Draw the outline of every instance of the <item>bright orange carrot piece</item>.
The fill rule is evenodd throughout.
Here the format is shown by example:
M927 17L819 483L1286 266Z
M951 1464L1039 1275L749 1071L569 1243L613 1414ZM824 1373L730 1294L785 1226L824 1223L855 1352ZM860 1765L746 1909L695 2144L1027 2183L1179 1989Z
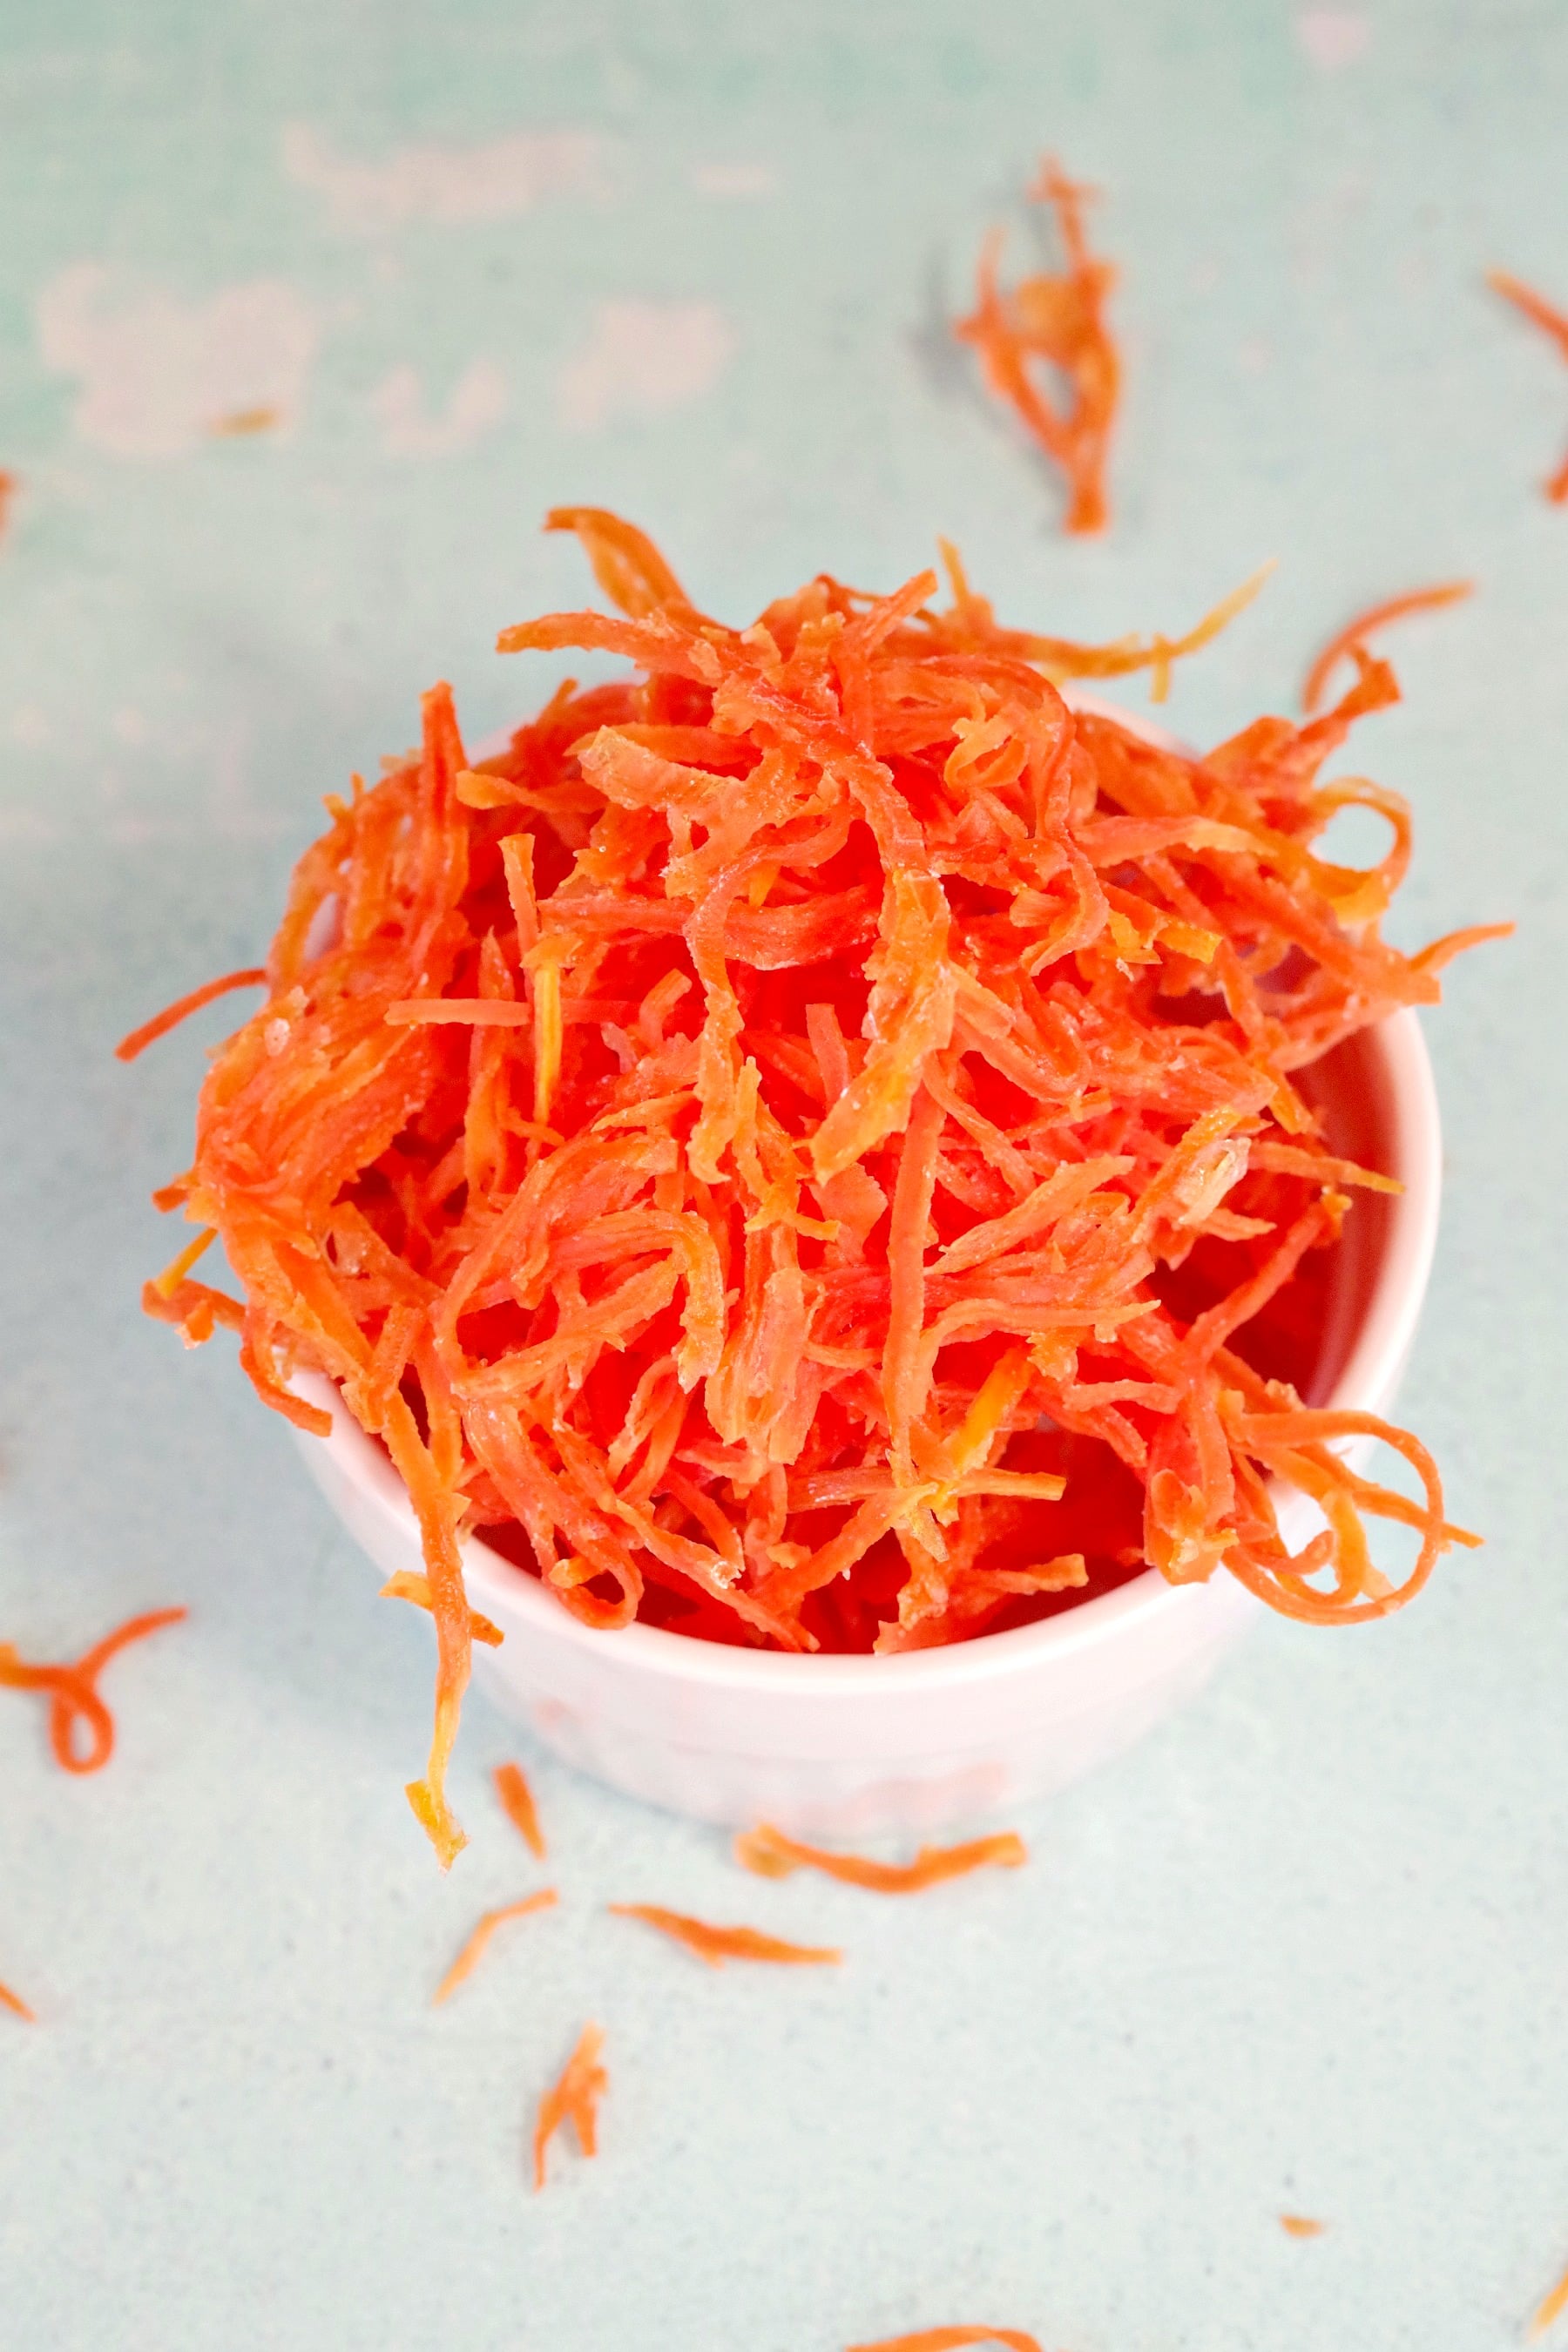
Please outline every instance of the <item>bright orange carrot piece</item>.
M433 2006L442 2003L471 1975L499 1927L509 1921L556 1906L558 1899L556 1889L546 1888L511 1904L495 1908L482 1915L433 1996Z
M1535 2341L1543 2336L1568 2307L1568 2269L1551 2290L1532 2315L1528 2333L1529 2340Z
M12 1643L0 1643L0 1686L47 1692L51 1700L49 1731L54 1754L63 1769L80 1775L99 1770L109 1761L115 1739L114 1720L96 1688L99 1673L121 1649L166 1626L184 1620L188 1612L183 1606L143 1613L120 1625L76 1661L63 1664L31 1664L22 1659ZM89 1743L84 1754L77 1746L76 1725L79 1719L87 1726Z
M980 2326L960 2326L937 2327L849 2347L847 2352L963 2352L963 2347L994 2346L1006 2347L1006 2352L1042 2352L1038 2339L1026 2331Z
M892 1865L868 1857L819 1848L793 1840L765 1822L737 1838L734 1853L743 1866L760 1875L780 1879L805 1866L840 1880L876 1892L891 1895L913 1893L987 1866L1017 1867L1027 1862L1027 1847L1016 1832L1003 1832L946 1848L922 1847L910 1864Z
M710 1966L721 1967L729 1959L783 1964L837 1964L844 1958L841 1949L805 1946L782 1939L749 1927L716 1925L655 1906L613 1904L607 1906L613 1915L639 1920L683 1945Z
M24 2021L37 2022L36 2014L26 2003L4 1982L0 1982L0 2006Z
M1389 598L1361 612L1326 644L1315 658L1303 684L1302 709L1310 715L1321 702L1329 677L1339 661L1349 656L1352 647L1363 644L1369 634L1393 621L1416 612L1440 608L1468 598L1475 591L1472 580L1459 580L1409 592Z
M493 1780L501 1804L509 1818L536 1858L542 1860L546 1854L546 1843L540 1824L531 1787L520 1766L510 1760L494 1769Z
M209 982L168 1006L120 1041L115 1049L116 1057L129 1064L148 1046L190 1015L224 994L246 987L264 984L268 975L262 967L233 971Z
M1290 2237L1300 2240L1311 2239L1322 2234L1328 2226L1321 2220L1293 2213L1281 2213L1279 2218L1281 2227Z
M603 2030L595 2022L587 2024L560 2078L544 2095L539 2107L533 2140L536 2192L547 2184L547 2152L551 2139L564 2122L571 2121L582 2156L592 2158L597 2152L597 2106L608 2085L608 2074L599 2061L604 2040Z

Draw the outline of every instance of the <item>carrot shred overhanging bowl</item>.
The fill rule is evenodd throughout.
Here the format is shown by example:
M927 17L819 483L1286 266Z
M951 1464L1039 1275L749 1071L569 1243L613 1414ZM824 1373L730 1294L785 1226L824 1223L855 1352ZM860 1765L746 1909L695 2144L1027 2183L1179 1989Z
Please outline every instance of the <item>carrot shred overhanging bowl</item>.
M307 1431L331 1422L288 1384L296 1368L325 1374L395 1465L419 1521L429 1605L439 1642L435 1734L426 1776L408 1794L445 1863L463 1843L444 1785L474 1637L458 1538L478 1528L606 1633L635 1619L712 1640L798 1651L909 1651L1019 1624L1154 1567L1175 1584L1226 1572L1283 1612L1325 1624L1377 1619L1411 1597L1454 1539L1426 1448L1371 1415L1306 1407L1332 1249L1356 1192L1388 1181L1329 1152L1300 1076L1333 1046L1399 1008L1437 1001L1439 968L1481 929L1402 955L1377 928L1410 854L1405 804L1366 780L1318 781L1356 717L1397 699L1392 672L1357 649L1352 689L1310 725L1265 717L1200 761L1063 701L1064 682L1168 666L1224 624L1235 598L1186 639L1089 647L1000 626L952 558L952 601L938 611L933 574L878 598L820 576L741 632L700 614L644 535L598 509L563 509L551 525L576 530L620 616L560 614L504 632L501 649L620 654L639 675L582 692L569 680L500 755L468 764L447 686L425 696L423 753L328 805L330 829L301 858L265 974L268 1001L220 1051L202 1088L194 1168L157 1197L221 1235L243 1302L173 1269L144 1303L195 1340L230 1322L260 1396ZM1367 871L1323 861L1311 844L1350 805L1384 816L1393 843ZM1420 1500L1353 1472L1335 1447L1376 1435L1415 1471ZM1312 1496L1322 1529L1292 1556L1279 1528L1273 1479ZM1414 1530L1414 1559L1395 1585L1372 1561L1368 1516Z

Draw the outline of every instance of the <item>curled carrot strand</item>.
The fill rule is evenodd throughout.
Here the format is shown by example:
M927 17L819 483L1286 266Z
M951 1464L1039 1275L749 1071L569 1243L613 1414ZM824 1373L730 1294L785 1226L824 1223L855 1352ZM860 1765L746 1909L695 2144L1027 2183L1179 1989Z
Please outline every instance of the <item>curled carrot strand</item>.
M599 2025L591 2022L585 2027L558 2081L544 2094L539 2106L533 2141L536 2192L546 2185L548 2144L563 2125L570 2120L582 2156L592 2158L597 2152L597 2106L608 2085L608 2074L599 2060L605 2036Z
M170 1624L184 1621L189 1612L182 1606L139 1614L119 1626L72 1664L31 1664L22 1659L12 1643L0 1643L0 1686L47 1693L50 1700L49 1732L53 1753L63 1769L78 1775L98 1771L109 1761L115 1742L115 1722L95 1686L101 1669L123 1648ZM84 1751L76 1736L79 1722L86 1727L87 1744Z
M228 992L266 983L266 971L257 968L233 971L205 983L171 1004L121 1040L114 1050L117 1058L127 1063L135 1059L145 1048L192 1014Z
M1367 635L1389 623L1416 612L1440 608L1468 598L1475 592L1473 581L1460 580L1405 593L1366 608L1331 638L1313 661L1302 688L1302 709L1310 715L1321 706L1332 670L1357 645L1363 645Z
M1568 315L1508 272L1496 268L1489 272L1489 284L1557 343L1564 357L1568 359ZM1568 456L1544 486L1546 498L1553 503L1568 503Z
M1027 1848L1016 1832L1002 1832L946 1848L923 1847L909 1864L889 1864L867 1856L835 1852L795 1841L765 1822L737 1838L734 1854L742 1866L759 1875L780 1879L801 1868L810 1868L838 1880L879 1893L895 1895L913 1893L989 1866L1017 1868L1027 1861Z
M655 1906L611 1904L608 1907L613 1916L637 1919L678 1941L710 1966L719 1967L729 1959L785 1964L835 1964L842 1961L842 1952L837 1948L810 1947L787 1941L745 1926L719 1926Z

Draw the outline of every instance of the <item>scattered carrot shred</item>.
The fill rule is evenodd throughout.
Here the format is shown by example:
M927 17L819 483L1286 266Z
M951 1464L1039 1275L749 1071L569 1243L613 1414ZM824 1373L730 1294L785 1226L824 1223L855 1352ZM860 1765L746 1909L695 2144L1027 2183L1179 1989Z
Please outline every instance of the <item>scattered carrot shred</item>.
M276 428L282 421L282 413L277 406L263 404L225 413L215 419L209 427L210 432L216 437L241 437L258 435Z
M0 2006L24 2021L36 2023L37 2020L35 2012L17 1994L3 1982L0 1982Z
M471 1975L499 1927L509 1921L556 1906L559 1898L555 1888L546 1888L511 1904L490 1910L481 1916L433 1996L433 2005L442 2004Z
M914 1893L987 1866L1019 1867L1027 1861L1027 1848L1016 1832L1003 1832L946 1848L923 1847L908 1864L889 1864L867 1856L840 1853L798 1843L765 1822L737 1838L734 1854L742 1866L759 1875L780 1879L801 1868L811 1868L847 1884L884 1894Z
M1378 930L1410 853L1405 803L1366 779L1321 777L1357 719L1397 698L1392 671L1354 647L1355 683L1311 722L1264 717L1202 758L1151 745L1113 717L1068 708L1062 683L1169 666L1238 608L1240 591L1187 635L1089 646L1001 625L949 551L950 604L927 572L880 596L820 576L739 630L699 612L645 535L612 514L562 510L622 611L552 614L504 631L503 650L625 656L630 679L558 690L500 755L471 767L447 686L424 698L422 751L343 800L299 865L268 967L268 999L215 1056L201 1090L193 1166L169 1195L222 1240L240 1300L184 1277L145 1303L193 1344L237 1324L241 1364L267 1404L321 1434L332 1416L289 1387L294 1368L323 1374L399 1472L419 1524L438 1651L431 1751L409 1800L445 1864L464 1843L444 1789L474 1641L459 1545L482 1536L589 1626L645 1622L702 1639L795 1651L901 1653L1029 1622L1153 1568L1175 1583L1228 1572L1283 1613L1319 1624L1363 1623L1403 1605L1457 1542L1426 1450L1376 1417L1310 1405L1339 1236L1357 1192L1387 1180L1335 1154L1312 1094L1314 1064L1396 1008L1438 1001L1438 969L1480 926L1405 956ZM1383 816L1392 845L1366 869L1320 857L1317 836L1349 804ZM1354 1473L1341 1456L1352 1439L1380 1439L1416 1474L1422 1499ZM1275 1510L1282 1484L1315 1498L1328 1525L1292 1555ZM1409 1530L1415 1557L1395 1583L1371 1559L1370 1517Z
M1292 2238L1302 2240L1314 2238L1324 2233L1327 2226L1321 2220L1293 2213L1281 2213L1279 2217L1281 2228Z
M13 1644L0 1643L0 1686L47 1693L50 1699L49 1736L56 1759L68 1771L83 1775L100 1769L110 1759L116 1738L113 1718L97 1689L97 1679L103 1667L123 1648L166 1626L184 1621L189 1612L182 1606L141 1614L123 1622L72 1664L40 1664L23 1661ZM79 1745L75 1729L79 1720L86 1726L89 1742L84 1752Z
M608 2075L599 2060L605 2036L599 2025L591 2022L585 2027L560 2078L542 2097L539 2106L533 2142L536 2191L546 2186L548 2148L551 2140L564 2122L571 2121L581 2154L591 2158L597 2153L597 2106L608 2085Z
M1543 2336L1568 2308L1568 2269L1542 2301L1532 2316L1528 2332L1529 2340L1535 2341Z
M964 2352L964 2347L988 2346L1006 2347L1006 2352L1042 2352L1038 2339L1026 2331L980 2326L955 2326L922 2330L891 2338L848 2347L847 2352Z
M247 987L263 984L268 977L264 969L255 968L237 971L211 981L170 1005L121 1040L115 1049L116 1057L126 1064L135 1059L146 1047L192 1014L227 992Z
M1510 301L1557 343L1564 358L1568 360L1568 315L1508 272L1495 268L1489 273L1489 282L1494 290ZM1568 456L1544 486L1546 498L1555 503L1568 502Z
M1474 592L1474 583L1465 579L1405 593L1365 609L1331 638L1314 659L1302 688L1302 709L1308 715L1319 709L1330 677L1338 663L1350 656L1353 646L1363 646L1369 633L1412 613L1443 607L1466 599Z
M975 346L991 392L1012 405L1029 432L1065 477L1069 495L1065 528L1075 534L1100 531L1109 520L1104 482L1108 448L1120 398L1121 363L1104 309L1117 275L1112 265L1089 251L1084 226L1084 202L1094 192L1068 180L1053 159L1046 159L1029 195L1053 207L1068 266L1062 274L1026 276L1008 293L998 288L997 270L1003 239L1000 230L988 238L979 264L976 310L953 329L959 339ZM1030 371L1038 362L1064 376L1071 396L1064 407L1056 406Z
M0 469L0 536L3 536L8 521L10 507L18 487L16 476L4 469Z
M494 1769L493 1779L500 1801L511 1822L537 1859L544 1859L547 1850L531 1787L521 1767L514 1762L509 1761Z
M719 1926L655 1906L613 1904L607 1906L614 1916L637 1919L682 1944L710 1966L721 1967L728 1959L782 1964L837 1964L844 1958L840 1949L805 1946L784 1940L746 1926Z

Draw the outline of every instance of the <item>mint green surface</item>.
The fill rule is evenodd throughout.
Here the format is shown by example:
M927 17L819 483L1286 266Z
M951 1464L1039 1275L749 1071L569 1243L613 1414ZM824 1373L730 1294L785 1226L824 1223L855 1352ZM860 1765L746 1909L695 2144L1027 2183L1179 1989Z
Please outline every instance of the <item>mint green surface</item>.
M1468 2352L1508 2347L1568 2254L1568 1594L1563 1540L1563 917L1568 878L1568 515L1538 494L1568 440L1568 368L1480 283L1494 260L1568 299L1568 15L1547 0L1299 8L1204 0L725 8L691 0L0 4L0 458L23 482L0 552L0 1638L61 1655L135 1608L184 1600L192 1619L110 1670L121 1744L100 1778L60 1775L34 1702L0 1694L0 1973L39 2009L36 2030L0 2015L0 2344L9 2352L816 2351L959 2318L1030 2326L1050 2352ZM588 594L575 547L536 530L551 503L615 503L652 527L700 600L738 617L819 567L890 588L951 532L1006 616L1082 635L1184 624L1267 555L1281 561L1267 596L1175 689L1172 723L1206 740L1291 700L1308 653L1356 606L1414 583L1473 572L1479 596L1391 637L1409 701L1363 728L1354 759L1414 799L1420 846L1396 935L1516 914L1520 938L1466 962L1429 1028L1449 1138L1445 1232L1405 1410L1445 1463L1455 1517L1488 1532L1401 1622L1342 1638L1268 1623L1204 1703L1034 1824L1034 1863L899 1907L823 1884L745 1879L714 1835L617 1801L531 1753L562 1909L522 1924L449 2009L427 1996L478 1911L542 1882L488 1790L515 1736L476 1702L454 1784L474 1845L444 1882L404 1806L427 1721L427 1629L374 1589L220 1342L194 1356L137 1313L138 1285L178 1244L145 1201L184 1160L211 1013L126 1071L111 1044L162 1001L261 950L321 794L414 737L418 688L446 675L474 737L537 704L559 671L489 653L499 625ZM1017 191L1045 145L1107 190L1096 233L1119 263L1129 392L1103 543L1061 539L1056 491L945 338L989 221L1027 249ZM710 1974L602 1905L644 1898L847 1948L843 1972ZM542 2200L524 2177L531 2108L590 2015L605 2022L613 2086L595 2165L564 2153ZM276 425L214 438L215 419L272 404ZM1280 2210L1322 2216L1326 2236L1291 2243Z

